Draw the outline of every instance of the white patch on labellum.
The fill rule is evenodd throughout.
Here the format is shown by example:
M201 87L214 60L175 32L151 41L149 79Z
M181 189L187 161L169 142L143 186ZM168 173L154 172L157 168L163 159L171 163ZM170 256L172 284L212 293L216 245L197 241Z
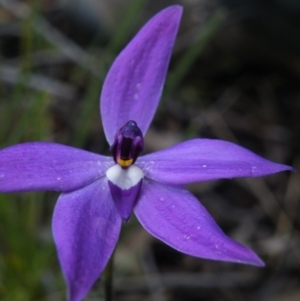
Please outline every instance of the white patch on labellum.
M144 175L143 171L137 166L136 165L132 165L125 169L123 169L120 165L116 164L108 169L106 173L106 177L115 185L124 190L125 189L129 189L137 184L142 179L143 179Z

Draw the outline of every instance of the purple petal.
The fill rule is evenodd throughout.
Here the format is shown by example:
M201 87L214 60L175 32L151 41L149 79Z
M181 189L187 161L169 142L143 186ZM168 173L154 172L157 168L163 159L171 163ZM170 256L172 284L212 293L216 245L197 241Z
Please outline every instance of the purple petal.
M68 193L61 194L55 208L53 219L53 233L57 249L60 262L68 285L69 293L68 301L78 301L83 299L91 288L94 283L104 269L114 249L119 236L121 225L121 219L113 202L108 185L107 180L103 178L79 190Z
M0 191L4 192L42 190L69 191L77 189L86 185L103 176L108 168L114 164L112 158L99 155L71 147L53 143L37 142L20 144L0 150Z
M185 189L178 186L172 186L159 183L149 180L149 182L144 180L140 198L134 210L138 219L145 229L154 236L179 251L193 256L215 260L227 261L261 266L265 265L254 252L226 236L218 226L200 202Z
M172 184L185 184L200 181L214 180L223 178L246 177L258 177L287 170L291 171L295 170L291 167L286 165L274 163L263 158L244 148L229 142L220 140L202 139L195 139L187 141L164 150L153 153L139 158L136 164L143 169L145 176L153 179L157 181Z
M103 86L101 97L101 113L103 125L107 140L110 145L113 143L115 134L124 124L130 120L136 121L141 130L145 134L156 110L161 95L172 50L179 24L182 12L182 8L178 5L174 5L163 10L152 18L138 33L116 59L109 71Z

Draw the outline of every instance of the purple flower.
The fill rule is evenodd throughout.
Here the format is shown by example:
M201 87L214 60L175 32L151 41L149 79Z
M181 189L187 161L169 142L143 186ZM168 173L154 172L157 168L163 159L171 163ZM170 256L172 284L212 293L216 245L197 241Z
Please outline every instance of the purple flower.
M56 205L53 218L53 233L60 261L69 291L69 301L77 301L82 300L105 267L115 247L119 236L122 220L127 221L133 211L140 222L149 233L181 252L194 256L208 259L228 261L262 266L263 262L249 249L234 241L225 235L199 201L182 186L194 182L237 177L256 177L292 169L288 166L270 162L241 147L226 141L203 139L194 139L155 153L140 156L143 150L143 138L155 113L162 91L173 45L183 9L179 6L171 6L153 17L140 31L115 60L106 78L101 95L101 113L104 131L114 157L108 157L63 145L42 142L26 143L9 147L0 151L0 192L17 192L37 190L53 190L62 192Z

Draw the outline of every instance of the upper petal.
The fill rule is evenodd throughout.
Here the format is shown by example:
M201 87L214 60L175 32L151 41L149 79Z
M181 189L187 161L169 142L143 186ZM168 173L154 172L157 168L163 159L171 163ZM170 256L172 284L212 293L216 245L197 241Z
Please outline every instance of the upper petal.
M110 145L113 143L115 134L127 121L132 120L136 121L142 132L145 134L156 110L161 95L172 50L179 24L182 12L182 8L178 5L174 5L163 10L152 18L138 33L116 59L110 69L104 83L101 96L100 106L103 125L106 137Z
M216 180L214 179L241 177L258 177L286 170L295 170L291 167L286 165L271 162L257 155L250 151L235 144L226 141L209 139L194 139L179 144L161 151L149 154L141 157L137 160L137 164L143 169L145 176L156 180L162 182L173 184L185 184L199 181Z
M139 200L134 210L138 219L145 229L157 238L179 251L193 256L216 260L226 261L256 265L260 266L265 265L254 252L233 240L225 235L199 201L185 189L178 186L172 186L145 179L142 188Z
M80 188L92 182L98 178L104 175L107 169L114 164L112 158L99 155L89 152L63 145L53 143L38 142L20 144L5 148L0 151L0 192L43 190L68 191Z
M55 208L53 219L53 233L61 266L68 285L69 296L68 301L78 301L83 299L90 289L105 267L114 249L119 236L121 225L121 219L117 212L109 190L107 179L103 178L79 190L68 193L61 194Z

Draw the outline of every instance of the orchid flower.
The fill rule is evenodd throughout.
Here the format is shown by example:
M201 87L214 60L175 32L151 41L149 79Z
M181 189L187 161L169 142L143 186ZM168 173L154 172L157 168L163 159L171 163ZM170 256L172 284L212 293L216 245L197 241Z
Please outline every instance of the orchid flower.
M144 228L151 234L173 248L186 254L202 258L262 266L263 262L254 252L225 235L202 205L183 185L191 183L225 178L244 177L258 177L294 168L271 162L241 147L226 141L206 139L194 139L154 153L141 156L144 148L143 139L155 112L161 95L173 46L178 29L182 11L180 6L174 5L163 10L151 19L138 33L117 58L109 71L103 86L100 103L103 128L113 156L109 157L54 143L38 142L20 144L0 150L0 192L16 192L50 190L62 192L55 207L53 218L53 234L60 262L67 284L69 301L78 301L84 298L104 269L116 245L123 220L127 223L133 211Z

